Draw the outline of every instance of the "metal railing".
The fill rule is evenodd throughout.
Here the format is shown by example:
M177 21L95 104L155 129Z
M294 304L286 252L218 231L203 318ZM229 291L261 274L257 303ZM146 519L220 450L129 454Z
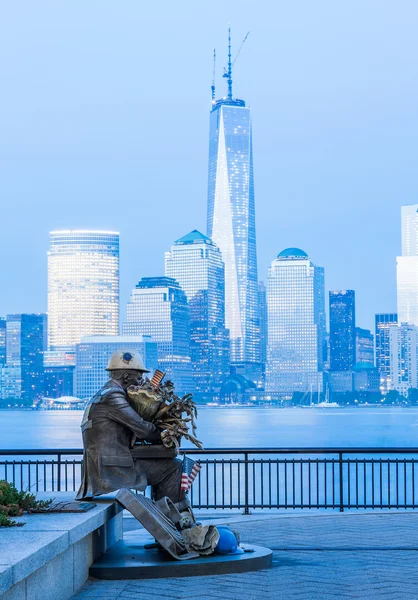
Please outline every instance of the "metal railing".
M202 509L241 509L247 514L252 509L357 509L418 509L418 448L259 448L232 449L218 448L201 451L190 448L180 450L184 454L200 460L202 468L191 489L190 498L194 507ZM0 450L0 478L14 483L20 489L36 492L77 491L81 479L82 449L17 450Z

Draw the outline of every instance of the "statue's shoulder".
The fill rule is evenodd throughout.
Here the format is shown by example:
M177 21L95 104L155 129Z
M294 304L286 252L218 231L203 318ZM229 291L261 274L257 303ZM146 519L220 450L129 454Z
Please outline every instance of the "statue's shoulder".
M126 392L121 386L117 385L114 381L110 380L98 391L95 397L97 397L96 403L97 402L105 401L110 399L115 400L119 400L125 402L127 398Z
M94 407L103 402L104 403L111 401L112 405L126 405L126 393L121 387L111 380L110 379L88 402L85 409L81 426L82 431L92 427L91 417L94 412Z

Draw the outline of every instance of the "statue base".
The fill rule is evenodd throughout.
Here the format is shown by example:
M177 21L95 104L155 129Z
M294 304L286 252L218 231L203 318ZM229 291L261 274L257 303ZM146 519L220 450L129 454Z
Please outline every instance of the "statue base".
M146 551L143 546L143 541L136 541L134 536L130 536L130 541L120 541L90 567L90 576L99 579L108 580L141 579L183 577L238 573L247 572L270 568L272 563L272 551L265 547L243 544L244 548L252 551L241 554L232 554L226 555L214 554L210 556L179 561L172 558L168 552L155 549Z

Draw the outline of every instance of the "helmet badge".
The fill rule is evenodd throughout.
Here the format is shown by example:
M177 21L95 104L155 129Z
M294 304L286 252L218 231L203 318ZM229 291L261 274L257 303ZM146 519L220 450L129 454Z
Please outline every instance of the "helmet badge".
M133 356L130 352L125 352L122 357L123 362L127 364L128 364L132 361L134 357Z

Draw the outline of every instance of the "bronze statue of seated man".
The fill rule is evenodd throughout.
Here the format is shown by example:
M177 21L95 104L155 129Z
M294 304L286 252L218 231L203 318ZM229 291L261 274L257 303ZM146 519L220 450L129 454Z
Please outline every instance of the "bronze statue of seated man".
M95 496L112 492L122 488L144 491L147 485L151 485L153 497L155 501L167 496L180 512L185 512L184 516L186 520L190 505L185 493L181 488L182 462L175 455L174 451L161 451L162 458L153 458L159 454L158 449L162 450L160 432L155 425L142 419L128 401L127 388L138 385L144 373L148 372L139 354L135 352L119 350L112 354L107 369L110 374L110 379L87 404L81 424L84 448L82 481L76 499L90 499ZM133 450L136 440L155 445L156 452L149 458L141 458L141 448ZM144 445L144 456L149 456L149 446Z

